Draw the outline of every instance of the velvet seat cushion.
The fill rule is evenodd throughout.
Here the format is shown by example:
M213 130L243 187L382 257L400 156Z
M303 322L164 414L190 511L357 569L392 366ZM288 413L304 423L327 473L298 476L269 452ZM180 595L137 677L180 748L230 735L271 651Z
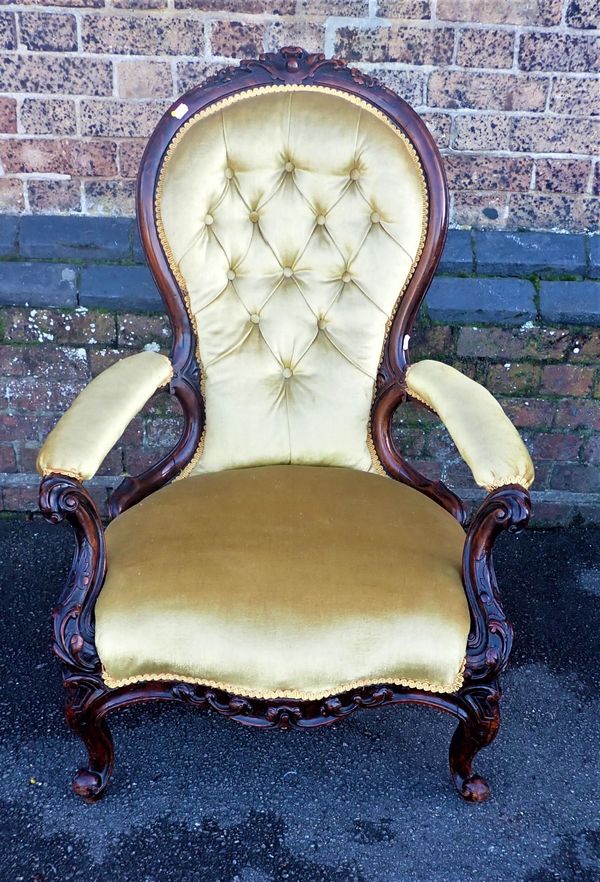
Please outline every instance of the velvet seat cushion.
M335 467L280 465L226 471L190 477L167 486L119 516L107 529L107 576L96 605L96 642L108 686L155 679L171 679L202 683L253 697L318 698L370 683L389 683L447 692L460 688L470 617L460 573L464 531L451 515L418 491L376 474Z

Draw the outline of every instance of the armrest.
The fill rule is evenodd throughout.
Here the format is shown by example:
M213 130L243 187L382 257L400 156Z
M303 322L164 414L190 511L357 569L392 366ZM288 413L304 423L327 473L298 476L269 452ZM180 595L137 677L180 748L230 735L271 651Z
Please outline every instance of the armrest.
M121 436L129 423L158 388L168 383L172 377L172 366L170 360L159 353L148 351L127 357L117 362L93 380L79 395L48 436L38 456L36 465L39 473L44 476L55 472L81 480L92 478L107 454Z
M409 367L406 374L406 386L408 394L426 405L439 415L465 461L470 468L477 484L491 490L515 483L527 489L534 481L534 467L528 452L518 433L498 403L486 389L450 366L431 360L425 360Z

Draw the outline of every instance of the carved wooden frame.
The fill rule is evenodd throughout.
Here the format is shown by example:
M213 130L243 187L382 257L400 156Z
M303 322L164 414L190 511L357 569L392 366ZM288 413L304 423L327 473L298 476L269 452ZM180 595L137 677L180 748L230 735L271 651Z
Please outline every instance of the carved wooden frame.
M105 791L114 763L114 749L105 716L114 709L150 700L177 701L212 709L243 724L264 728L312 728L341 720L358 709L416 702L454 715L460 721L450 745L450 768L458 792L469 801L482 801L490 792L485 780L472 772L474 755L493 740L499 728L500 675L509 660L513 631L503 611L492 561L492 549L499 532L525 527L530 515L530 498L526 488L512 484L489 493L475 515L466 534L463 562L463 578L471 616L464 685L456 694L438 694L401 687L372 685L320 700L264 700L232 695L209 687L175 682L152 681L111 689L104 684L94 638L94 605L104 579L106 567L104 528L94 503L84 486L74 478L54 473L44 478L40 488L40 509L53 524L66 519L74 529L76 546L72 567L54 614L54 651L63 664L67 721L88 748L88 765L76 773L72 787L89 802L98 799ZM407 397L404 378L408 362L407 339L442 252L447 228L447 189L441 157L423 121L402 99L367 75L342 63L291 46L223 70L182 97L164 116L149 141L140 168L137 197L138 222L145 254L169 313L173 331L172 358L174 373L169 390L181 403L184 419L183 434L168 455L141 475L124 479L111 496L108 513L113 517L173 479L189 461L197 448L205 416L195 354L195 334L181 293L159 241L154 218L154 196L161 164L169 143L181 125L201 109L229 95L273 83L305 83L331 87L365 99L385 114L408 135L421 159L429 196L429 220L422 255L397 309L386 342L371 415L373 440L380 461L389 476L420 490L448 510L461 523L466 522L463 502L445 484L428 480L402 459L390 434L393 412Z

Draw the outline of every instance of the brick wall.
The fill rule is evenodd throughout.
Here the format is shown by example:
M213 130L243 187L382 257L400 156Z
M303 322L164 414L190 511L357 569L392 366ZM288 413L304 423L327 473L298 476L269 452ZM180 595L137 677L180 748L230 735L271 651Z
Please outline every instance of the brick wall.
M413 360L431 357L450 363L487 386L497 397L521 431L535 459L537 474L534 495L536 524L570 523L577 518L600 524L600 238L574 234L451 230L438 275L427 297L425 311L410 346ZM4 217L0 219L0 506L7 511L35 510L37 503L36 453L45 435L87 382L118 358L149 347L167 352L171 335L159 296L146 270L132 222L123 218ZM90 487L104 509L108 492L125 472L135 474L159 458L178 438L181 424L178 403L160 392L130 425L118 446L110 453ZM447 433L436 418L421 407L406 405L399 410L394 431L404 455L429 475L442 478L469 500L481 497Z
M600 6L597 0L265 0L28 0L15 4L2 0L0 11L0 212L130 215L133 210L133 182L144 141L169 103L208 72L235 59L290 43L343 56L380 77L423 113L446 157L452 191L452 224L482 227L597 231L600 225L600 164L595 160L600 132Z

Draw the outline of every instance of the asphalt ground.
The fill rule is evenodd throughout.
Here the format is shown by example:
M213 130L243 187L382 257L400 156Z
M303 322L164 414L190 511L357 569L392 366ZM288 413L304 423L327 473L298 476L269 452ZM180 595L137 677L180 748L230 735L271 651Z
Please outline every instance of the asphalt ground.
M70 563L72 542L68 526L51 527L40 520L0 520L0 882L386 882L598 882L600 878L600 557L600 530L584 529L527 533L499 540L496 569L516 635L512 666L505 678L503 726L495 744L480 754L475 768L489 779L493 797L483 805L465 804L453 790L446 761L454 721L433 711L414 707L362 711L336 726L312 732L259 732L191 708L151 706L125 710L110 717L118 755L114 779L103 801L88 807L70 792L70 776L84 758L83 748L63 722L59 669L50 652L50 614Z

